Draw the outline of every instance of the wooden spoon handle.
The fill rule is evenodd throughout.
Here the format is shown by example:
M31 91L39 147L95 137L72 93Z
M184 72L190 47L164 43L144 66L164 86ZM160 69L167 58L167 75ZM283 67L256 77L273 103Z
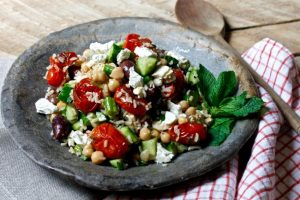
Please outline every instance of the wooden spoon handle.
M261 77L247 62L242 59L243 64L251 74L256 82L264 88L270 95L277 105L279 109L285 118L286 120L295 131L299 134L300 134L300 118L296 113L287 103L283 101L281 97L266 83ZM234 49L225 41L221 35L216 35L218 36L214 36L214 38L223 44L233 49L233 50L236 54L240 56L238 52Z

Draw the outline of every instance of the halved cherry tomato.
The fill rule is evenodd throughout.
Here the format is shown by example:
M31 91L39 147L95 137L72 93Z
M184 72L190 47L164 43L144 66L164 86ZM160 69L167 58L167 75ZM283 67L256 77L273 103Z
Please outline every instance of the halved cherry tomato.
M62 52L55 56L52 56L49 58L50 62L51 65L55 65L61 68L63 67L72 65L78 58L75 52Z
M122 108L128 112L133 114L136 116L140 117L144 116L147 110L146 109L147 102L143 99L139 99L135 97L131 89L126 87L125 85L118 87L114 95L114 98L117 104Z
M142 46L143 43L151 43L151 40L147 38L140 38L140 35L133 33L129 34L128 34L126 38L124 43L123 48L126 48L133 52L134 52L135 48L138 46Z
M64 70L55 67L51 67L47 72L46 78L49 85L54 86L52 87L57 87L61 85L63 82L65 78L65 72L62 71Z
M175 141L182 144L189 145L194 145L206 139L206 128L201 124L195 123L191 123L187 122L187 123L180 124L178 125L174 125L170 128L168 130L169 135L170 134L172 142L173 141Z
M162 95L163 97L168 99L172 99L179 96L182 92L184 88L185 84L184 74L182 70L178 69L173 69L173 73L176 78L175 82L168 84L163 85L162 88Z
M91 135L92 143L91 143L94 149L97 150L102 151L105 157L110 159L114 159L121 158L127 153L129 144L128 143L126 139L112 124L108 123L103 123L93 129Z
M91 80L92 79L86 78L85 78L75 85L75 87L73 93L74 104L75 108L85 113L91 112L96 110L99 106L99 103L90 100L92 97L93 96L97 95L99 100L100 99L103 97L101 89L96 86L92 85Z

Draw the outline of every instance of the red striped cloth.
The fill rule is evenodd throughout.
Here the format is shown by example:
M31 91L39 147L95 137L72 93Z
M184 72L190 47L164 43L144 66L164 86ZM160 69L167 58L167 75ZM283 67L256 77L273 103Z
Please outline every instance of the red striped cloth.
M245 168L241 171L241 161L246 155L242 153L213 172L201 177L173 187L149 193L124 195L116 194L109 195L106 199L184 199L188 200L201 199L226 199L230 200L235 199L240 200L267 199L300 199L300 137L284 123L283 119L278 109L267 92L259 86L259 90L268 110L261 118L259 125L258 132L251 150L249 160ZM294 63L293 56L289 50L279 43L267 38L256 44L242 55L243 57L269 84L299 115L300 111L300 77L297 69Z

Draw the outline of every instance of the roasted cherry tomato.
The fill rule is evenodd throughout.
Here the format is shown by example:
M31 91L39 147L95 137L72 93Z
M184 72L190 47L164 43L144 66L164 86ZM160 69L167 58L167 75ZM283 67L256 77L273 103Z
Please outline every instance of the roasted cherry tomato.
M176 78L175 82L168 84L163 85L162 88L162 95L163 97L168 99L172 99L179 96L182 92L184 88L185 84L185 80L183 71L179 69L175 69L174 68L173 73Z
M62 69L60 69L55 67L51 67L47 72L46 78L49 85L54 86L52 87L57 87L61 85L63 82L65 78L65 74Z
M132 51L133 53L135 49L138 46L142 46L143 43L151 43L151 40L147 38L140 38L140 35L133 33L129 34L128 34L125 40L123 47L128 49Z
M112 124L108 123L104 123L94 128L91 133L92 145L95 150L97 150L102 151L105 157L110 159L114 159L121 158L127 153L129 144L128 143L126 139Z
M174 125L170 128L169 128L168 132L170 135L172 140L182 144L189 145L194 145L206 139L206 129L202 124L194 123L190 123L188 122L186 123Z
M75 108L85 113L91 112L96 110L99 106L99 102L96 101L100 100L103 97L101 89L96 86L92 85L91 80L92 79L86 78L85 78L75 85L75 87L73 93L74 104Z
M147 110L146 109L147 102L143 99L140 99L136 98L131 89L126 87L125 85L118 87L114 95L114 98L117 104L122 108L128 112L135 115L136 116L140 117L144 116Z
M49 58L50 62L51 65L55 65L61 68L63 67L72 65L78 58L75 52L62 52L55 56L52 56Z

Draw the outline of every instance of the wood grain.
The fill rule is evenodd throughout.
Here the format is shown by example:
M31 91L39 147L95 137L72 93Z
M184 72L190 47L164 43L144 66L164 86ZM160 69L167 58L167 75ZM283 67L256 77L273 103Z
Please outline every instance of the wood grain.
M273 25L256 28L249 29L236 31L233 31L227 34L227 41L236 49L240 52L243 52L253 45L255 43L264 38L268 37L281 43L289 49L292 53L296 53L296 52L300 53L300 39L299 34L300 26L300 22L294 22L292 23L283 24L277 25Z
M111 17L130 16L136 16L162 18L175 22L177 21L174 13L174 9L176 0L108 0L95 0L91 1L83 0L66 0L62 1L58 0L47 1L35 0L0 0L0 55L18 55L39 39L47 35L52 32L77 24L99 19ZM263 24L276 23L280 22L300 19L300 0L276 0L276 4L271 0L254 0L250 1L230 0L208 0L223 13L231 28L235 29L251 26L259 26ZM288 25L279 25L270 29L270 27L236 31L229 35L230 43L241 52L248 48L261 38L268 36L275 39L285 44L294 51L300 52L300 43L296 36L300 25L296 23L297 27L293 27L294 24ZM278 30L281 32L272 32Z
M218 8L224 16L231 29L241 28L254 26L258 26L270 24L274 24L279 23L285 21L300 20L300 0L242 0L206 0L210 3Z

